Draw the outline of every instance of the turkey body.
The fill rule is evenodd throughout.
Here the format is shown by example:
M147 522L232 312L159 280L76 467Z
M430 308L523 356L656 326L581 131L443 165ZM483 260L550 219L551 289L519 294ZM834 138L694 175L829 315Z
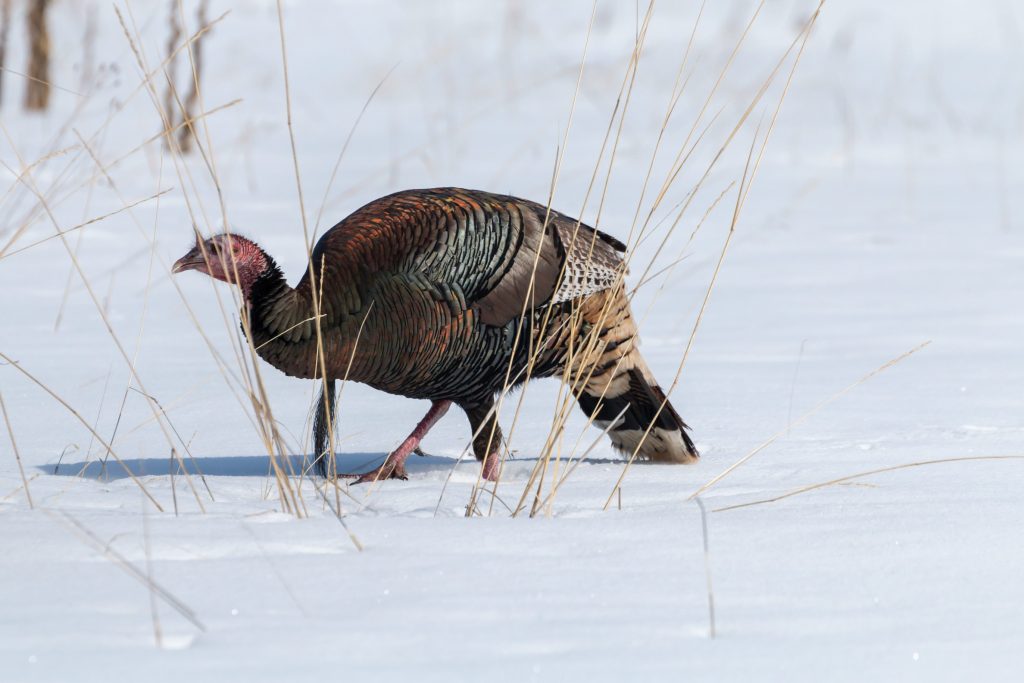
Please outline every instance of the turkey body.
M293 289L273 263L252 287L248 308L252 344L264 360L292 377L354 380L386 392L412 398L449 401L465 409L475 432L488 431L486 443L474 440L477 458L483 459L501 439L496 423L488 430L479 429L492 416L495 393L528 379L558 375L572 385L582 409L601 427L611 426L610 435L616 447L656 461L687 462L698 457L685 427L638 353L636 331L622 283L624 245L616 239L536 203L514 197L454 188L403 191L372 201L327 231L313 249L311 267ZM322 344L326 373L321 372L317 344ZM320 315L320 336L314 321Z

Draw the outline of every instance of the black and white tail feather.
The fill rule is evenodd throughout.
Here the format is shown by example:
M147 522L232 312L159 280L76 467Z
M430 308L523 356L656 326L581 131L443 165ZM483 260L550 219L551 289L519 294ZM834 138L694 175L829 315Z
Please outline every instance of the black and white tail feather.
M601 327L600 337L602 349L597 360L588 360L589 366L594 368L577 400L582 410L591 417L598 428L607 429L614 447L628 457L663 463L692 463L698 460L699 454L688 432L688 427L669 400L639 352L636 328L625 291L621 288L604 293L612 299L594 321Z

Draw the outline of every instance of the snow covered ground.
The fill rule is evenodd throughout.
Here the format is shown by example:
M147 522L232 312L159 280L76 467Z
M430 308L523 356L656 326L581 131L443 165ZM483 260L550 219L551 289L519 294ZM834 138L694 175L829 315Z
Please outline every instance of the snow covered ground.
M1015 2L829 1L812 33L765 152L673 397L705 456L696 467L633 465L605 511L624 464L602 440L537 516L510 516L548 435L557 383L531 383L511 443L516 455L483 516L464 516L478 466L457 460L470 434L463 417L451 412L424 441L428 458L410 460L410 480L354 489L340 499L361 553L307 479L301 484L308 517L285 514L247 401L238 399L235 306L228 291L193 273L169 278L167 267L192 244L190 208L204 233L224 223L262 242L295 280L304 268L302 227L288 132L276 4L213 1L209 19L231 8L203 43L203 104L209 114L200 139L220 182L222 205L204 157L174 158L156 142L134 150L161 129L159 115L111 5L54 4L53 111L32 117L18 109L23 79L4 74L0 249L0 351L56 393L117 453L162 508L158 511L106 450L72 413L8 363L0 366L0 388L35 507L30 508L6 427L0 431L0 681L227 680L1018 680L1024 670L1024 459L1024 444L1024 166L1023 10ZM645 10L633 3L598 1L578 98L572 104L592 6L589 2L323 2L283 3L293 122L307 220L322 230L375 196L406 187L461 185L546 200L558 151L564 150L553 206L579 214ZM654 272L685 259L636 294L645 354L665 386L675 375L727 234L747 153L769 126L792 56L704 183L660 254L655 250L684 201L816 4L768 0L696 128L714 121L653 218L669 218L635 252L632 285L655 255ZM662 0L654 10L598 220L608 155L582 216L623 239L630 233L650 159L700 3ZM685 73L692 74L658 151L641 221L757 5L751 0L707 3ZM341 399L339 467L347 469L384 456L420 417L426 405L351 385ZM295 454L306 452L314 386L262 367L275 417ZM137 47L152 71L166 53L168 2L119 6ZM717 634L711 637L700 509L690 495L775 435L780 437L704 492ZM168 193L69 234L66 240L109 323L107 327L60 239L13 251L167 189ZM768 503L721 510L867 471L952 458L975 458L873 474ZM171 475L170 449L185 441L206 481ZM787 431L788 424L894 358L930 340L930 344L850 390ZM567 427L565 452L600 435L576 414ZM331 185L332 168L361 109L382 78ZM21 24L16 22L8 65L23 72ZM140 387L167 410L161 430ZM686 242L710 205L727 189L691 243ZM507 432L517 395L502 410ZM98 86L80 83L90 64ZM153 79L162 106L165 79ZM193 32L194 5L183 8Z

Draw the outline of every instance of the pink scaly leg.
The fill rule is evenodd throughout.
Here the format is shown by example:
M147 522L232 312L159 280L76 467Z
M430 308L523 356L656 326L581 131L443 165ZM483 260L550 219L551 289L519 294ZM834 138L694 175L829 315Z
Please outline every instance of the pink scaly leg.
M364 474L339 474L338 477L356 478L355 484L367 483L390 478L407 479L404 463L407 458L418 446L421 440L438 420L446 413L452 402L448 400L437 400L432 402L431 407L425 416L417 425L409 436L389 455L381 466Z
M496 449L489 454L485 458L482 465L482 479L489 481L497 481L501 460L501 455L499 450Z
M501 453L502 433L495 414L493 398L479 403L462 406L466 413L470 423L470 427L474 435L472 446L476 457L482 464L482 477L487 481L497 481L501 460Z

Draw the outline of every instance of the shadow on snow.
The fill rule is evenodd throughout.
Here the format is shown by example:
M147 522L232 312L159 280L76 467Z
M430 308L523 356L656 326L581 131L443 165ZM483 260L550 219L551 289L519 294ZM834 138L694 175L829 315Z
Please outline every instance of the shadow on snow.
M105 463L100 460L54 463L37 467L43 473L61 476L76 476L107 481L128 478L129 472L136 476L162 476L182 474L182 463L166 458L124 458L119 462L109 458ZM191 475L242 477L262 477L273 475L269 455L249 455L245 456L210 456L184 459L185 470ZM337 453L336 458L338 472L359 473L368 471L380 465L388 454L367 452ZM420 473L450 470L456 463L456 457L429 455L411 457L405 462L411 476ZM303 471L311 472L309 456L293 455L279 461L289 474L298 474ZM589 464L622 463L619 459L588 458L584 461ZM463 458L461 465L477 467L479 463L470 455ZM536 461L535 457L515 457L512 462Z
M182 474L182 463L167 458L122 458L121 463L110 458L105 462L93 460L42 465L38 469L47 474L63 476L80 476L91 479L114 480L128 478L129 472L136 476L162 476ZM192 458L184 457L184 468L191 475L202 474L208 476L248 477L261 477L273 474L270 458L266 455L246 455L242 456L212 456ZM381 465L387 453L356 452L336 454L338 472L364 472ZM407 463L411 471L427 469L451 469L456 458L428 455L423 457L412 456ZM278 460L287 473L296 475L305 470L310 471L311 462L308 456L292 455Z

